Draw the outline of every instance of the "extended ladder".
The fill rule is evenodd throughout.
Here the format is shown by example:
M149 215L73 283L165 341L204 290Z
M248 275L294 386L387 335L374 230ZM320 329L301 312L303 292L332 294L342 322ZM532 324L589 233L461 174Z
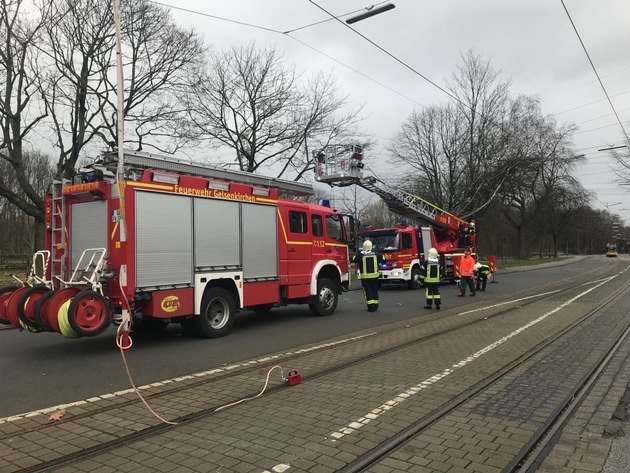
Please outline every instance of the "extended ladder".
M405 217L436 226L448 226L437 220L436 215L444 213L439 208L410 193L397 189L390 188L372 176L359 180L356 184L380 196L392 212Z

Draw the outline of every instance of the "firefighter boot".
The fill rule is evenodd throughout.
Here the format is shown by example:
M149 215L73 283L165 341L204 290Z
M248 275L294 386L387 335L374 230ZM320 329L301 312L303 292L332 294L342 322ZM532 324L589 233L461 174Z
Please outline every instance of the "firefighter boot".
M422 308L426 309L430 309L432 308L432 304L431 301L427 300L426 303L426 305Z

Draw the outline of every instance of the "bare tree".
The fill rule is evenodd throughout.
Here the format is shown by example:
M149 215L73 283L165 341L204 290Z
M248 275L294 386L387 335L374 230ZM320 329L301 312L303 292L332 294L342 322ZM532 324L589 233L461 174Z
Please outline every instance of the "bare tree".
M463 186L468 193L460 197L457 208L461 215L475 214L485 207L496 191L504 183L503 179L509 171L504 165L508 148L509 131L505 127L507 113L509 109L511 80L502 79L500 71L496 70L489 59L485 59L470 49L462 58L463 62L449 84L449 90L456 98L455 104L460 116L464 116L465 134L461 143L463 153L466 157Z
M500 192L500 198L504 208L503 215L506 222L515 229L519 256L526 257L528 250L524 238L526 229L536 221L541 213L554 207L556 199L563 198L566 192L572 191L575 197L582 194L577 182L569 176L577 163L570 141L571 134L576 128L571 125L559 127L551 117L543 117L538 106L530 106L537 102L522 98L522 102L531 105L519 108L525 113L517 114L512 123L515 137L512 148L517 157L518 166L514 166L505 185ZM539 228L535 235L546 232L550 229Z
M565 182L561 182L556 185L543 205L539 214L540 230L539 234L549 235L552 243L551 248L553 257L558 257L560 238L563 233L567 228L571 227L577 216L587 203L590 196L586 190L575 180L569 175L564 175Z
M115 148L117 141L117 115L114 50L114 30L110 0L63 0L55 3L55 20L47 24L46 50L50 59L40 81L41 93L51 117L56 145L59 149L58 174L70 179L78 159L86 145L97 139L97 146ZM190 68L197 67L203 59L205 50L200 37L192 31L185 31L177 27L166 9L146 0L126 2L121 16L125 83L124 112L126 125L125 141L139 149L148 146L167 152L174 152L193 138L180 130L191 129L180 124L186 115L176 94L185 94L186 80Z
M463 182L465 178L465 156L462 150L461 143L464 133L463 118L454 107L448 105L431 107L419 112L415 111L402 125L393 140L395 144L389 147L393 163L398 165L402 164L412 169L416 187L410 191L418 193L428 200L443 208L458 212L459 203L467 192Z
M379 199L367 205L363 210L361 224L372 226L375 228L383 228L392 227L401 222L399 216L389 210L385 202Z
M338 96L338 89L332 76L326 76L320 73L304 83L294 68L285 66L281 53L275 47L259 50L252 44L212 53L208 70L200 71L195 86L195 94L187 105L195 125L209 141L233 151L233 164L241 171L254 172L261 168L274 168L278 177L290 174L297 180L313 167L308 155L310 146L321 147L333 140L350 136L355 129L360 109L344 112L343 108L347 105L347 98Z
M510 132L505 126L509 109L509 81L502 81L490 62L470 51L463 58L463 62L449 84L449 89L455 101L451 104L431 107L419 112L414 112L402 125L390 149L393 164L405 165L417 172L415 188L411 190L422 195L439 206L463 217L480 212L496 194L507 173L506 163Z
M40 41L43 27L49 21L51 2L44 2L39 12L26 16L22 10L24 1L20 0L9 0L0 3L0 40L3 44L0 48L0 84L2 91L0 102L0 127L2 131L2 140L0 144L0 159L9 165L6 172L0 174L0 197L5 198L22 212L34 218L39 226L43 229L43 197L31 182L26 157L28 139L46 116L46 111L39 106L36 83L36 71L32 69L32 65L37 63L40 55L37 45ZM19 184L16 188L13 184L13 179ZM42 241L38 240L37 246L41 247ZM42 237L44 232L38 232Z
M38 224L37 220L22 210L7 198L0 197L0 251L19 254L33 253L37 249L41 248L42 242L36 239L40 234L36 228ZM34 191L39 195L44 195L54 174L54 168L51 157L40 152L23 152L22 166L26 177ZM15 178L16 172L9 162L0 160L0 176L4 177L9 192L13 193L18 199L27 200L25 193Z

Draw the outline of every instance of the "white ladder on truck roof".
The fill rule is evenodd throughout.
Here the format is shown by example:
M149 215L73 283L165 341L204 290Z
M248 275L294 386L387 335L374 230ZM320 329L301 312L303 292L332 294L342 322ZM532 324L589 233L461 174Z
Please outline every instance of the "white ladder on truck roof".
M242 171L235 171L213 166L195 163L172 157L133 151L124 151L125 167L140 169L150 169L174 172L178 174L217 179L276 189L296 195L314 195L314 190L310 184L300 182L262 176ZM109 167L118 164L118 152L110 152L102 155L102 164Z

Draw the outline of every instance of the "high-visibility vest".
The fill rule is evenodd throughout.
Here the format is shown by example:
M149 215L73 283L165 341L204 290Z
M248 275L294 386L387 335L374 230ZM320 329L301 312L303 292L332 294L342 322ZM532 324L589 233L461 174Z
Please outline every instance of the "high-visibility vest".
M440 270L440 263L430 263L426 262L425 276L424 279L425 283L438 283L441 281Z
M460 261L460 273L462 277L473 277L475 261L472 256L463 256Z
M361 264L360 262L361 279L373 279L379 277L378 263L378 259L376 254L372 252L367 252L365 253L361 253Z
M490 274L490 269L488 265L486 265L482 264L476 272L479 274L483 274L487 276Z

